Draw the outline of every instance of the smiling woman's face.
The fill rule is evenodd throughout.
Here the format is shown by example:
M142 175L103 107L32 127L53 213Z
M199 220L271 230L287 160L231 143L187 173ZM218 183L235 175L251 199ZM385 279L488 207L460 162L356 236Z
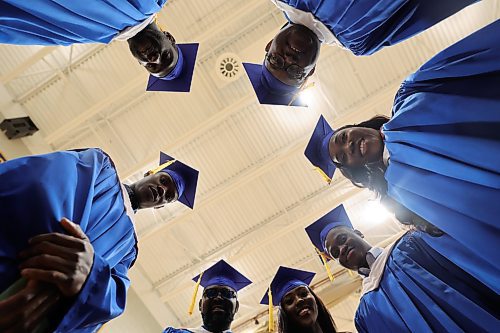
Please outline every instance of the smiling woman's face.
M383 155L384 143L380 131L371 128L361 127L351 127L342 129L334 133L329 142L329 150L330 158L335 162L343 166L350 167L357 167L381 160Z
M285 312L287 318L290 326L306 328L312 327L316 323L318 316L318 307L315 299L307 286L299 286L288 292L282 299L280 304L281 310Z
M152 75L159 77L163 77L169 74L174 68L177 63L178 57L178 51L174 39L169 33L160 31L160 30L148 27L140 32L135 36L128 40L130 50L132 54L137 60L141 66L145 67Z

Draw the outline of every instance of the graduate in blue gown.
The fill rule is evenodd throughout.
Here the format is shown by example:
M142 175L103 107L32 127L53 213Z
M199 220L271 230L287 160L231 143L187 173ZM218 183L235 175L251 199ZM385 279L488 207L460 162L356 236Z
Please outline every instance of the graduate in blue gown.
M373 247L363 239L361 232L354 230L346 214L334 214L328 213L306 229L311 240L322 251L338 261L345 268L356 271L364 277L361 298L355 317L355 324L358 332L430 332L493 332L499 329L500 311L498 307L500 296L476 277L485 275L484 258L470 253L460 244L447 235L436 237L417 231L408 231L400 238L384 249ZM500 276L498 268L487 272L495 277L498 286ZM452 262L459 253L462 267ZM466 265L471 271L463 270Z
M0 2L0 43L20 45L69 45L83 43L109 43L114 40L127 41L131 52L136 59L151 75L148 85L146 90L165 91L189 91L198 48L198 44L177 44L174 37L170 33L163 31L156 21L156 16L168 0L115 0L111 1L97 0L80 1L64 0L6 0ZM161 81L155 88L151 86L159 79L167 82L160 90Z
M500 87L500 21L496 21L439 53L403 82L395 98L392 118L377 117L356 125L351 125L334 130L321 118L306 149L305 155L329 179L337 168L357 186L366 187L376 191L403 223L406 215L402 207L417 217L413 220L428 221L473 253L492 265L498 260L496 255L500 250L500 226L498 222L500 214L500 115L500 95L495 87ZM500 293L500 285L486 279L484 283Z
M21 277L29 281L27 286L36 294L45 292L46 287L31 288L32 281L53 285L58 289L63 309L58 309L61 318L50 322L53 332L93 332L97 327L122 313L125 307L126 293L130 283L127 273L137 257L137 242L133 222L134 211L141 208L159 207L177 200L193 208L198 172L165 154L161 153L161 165L142 179L131 185L122 185L110 157L98 149L83 149L85 150L55 152L49 154L19 158L0 164L0 294ZM8 323L8 318L26 314L30 304L20 303L18 313L7 308L17 297L0 302L0 330L6 330L17 323ZM49 308L39 310L44 314L50 314Z
M314 332L333 333L337 332L335 323L327 308L321 299L315 294L310 285L316 273L288 267L280 266L278 269L260 303L269 307L269 332L273 332L275 327L274 320L274 307L278 307L279 311L278 316L278 333L293 333Z
M204 288L202 297L199 302L199 309L203 323L200 327L187 329L168 327L162 333L232 333L230 326L239 307L239 303L237 297L239 291L252 283L251 281L222 259L202 273L192 279L196 284L190 308L188 311L192 315L198 289L200 285Z
M357 55L370 55L384 47L396 44L429 28L478 0L440 0L436 1L420 0L367 0L361 1L340 0L271 0L284 14L289 21L265 47L266 54L262 64L249 64L244 67L262 104L263 94L260 80L271 95L285 95L291 88L298 92L303 88L308 77L314 73L321 44L337 45L347 49ZM266 104L294 105L291 97L284 103L271 102ZM271 74L276 80L268 79Z

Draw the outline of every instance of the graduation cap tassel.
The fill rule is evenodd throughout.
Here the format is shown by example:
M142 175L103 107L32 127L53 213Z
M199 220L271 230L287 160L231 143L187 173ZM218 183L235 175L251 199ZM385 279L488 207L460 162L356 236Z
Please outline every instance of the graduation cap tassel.
M330 185L332 180L322 169L317 166L315 166L315 170L319 173L320 173L320 174L328 184L329 185Z
M154 22L160 30L160 31L164 32L165 31L163 26L159 23L158 19L158 15L156 15L154 19Z
M158 172L164 169L173 164L177 160L170 160L160 165L156 168L152 170L151 170L146 174L148 175L152 174L156 174Z
M271 288L271 286L269 286L268 294L269 304L269 315L268 332L274 332L274 312Z
M320 257L323 264L326 270L328 276L331 282L335 281L334 280L334 277L332 273L328 264L327 265L327 260L325 255L324 253L320 251L315 247L315 249L317 253Z
M188 314L191 315L192 315L194 308L198 291L201 281L203 275L203 271L199 276L199 277L195 286L195 287L190 305L188 310Z

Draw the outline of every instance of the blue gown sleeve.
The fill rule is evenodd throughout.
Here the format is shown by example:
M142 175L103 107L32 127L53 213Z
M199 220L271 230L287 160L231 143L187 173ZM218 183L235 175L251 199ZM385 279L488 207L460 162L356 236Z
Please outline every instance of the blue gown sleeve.
M368 333L368 330L366 326L362 316L358 315L358 312L356 312L354 320L355 326L358 333Z
M76 330L86 330L102 324L120 315L125 310L126 295L130 282L127 273L136 256L135 249L119 263L115 267L110 267L108 263L100 256L95 253L93 267L84 285L77 298L72 305L55 331L57 333L69 332Z
M191 331L184 329L177 329L172 327L168 327L162 332L165 333L192 333Z

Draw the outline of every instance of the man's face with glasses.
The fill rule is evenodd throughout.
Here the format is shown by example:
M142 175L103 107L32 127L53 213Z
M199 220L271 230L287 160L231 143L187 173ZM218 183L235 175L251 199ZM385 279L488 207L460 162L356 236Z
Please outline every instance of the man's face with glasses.
M223 331L229 329L235 314L238 310L239 304L237 300L237 295L236 291L229 287L225 286L211 286L206 288L205 288L199 304L199 308L203 319L204 327L210 331L216 332L217 331Z
M315 66L319 55L320 43L316 35L310 30L304 26L296 24L289 24L282 28L274 38L266 47L266 56L264 62L266 67L277 79L286 84L294 86L300 86L305 80L310 75L314 72Z

